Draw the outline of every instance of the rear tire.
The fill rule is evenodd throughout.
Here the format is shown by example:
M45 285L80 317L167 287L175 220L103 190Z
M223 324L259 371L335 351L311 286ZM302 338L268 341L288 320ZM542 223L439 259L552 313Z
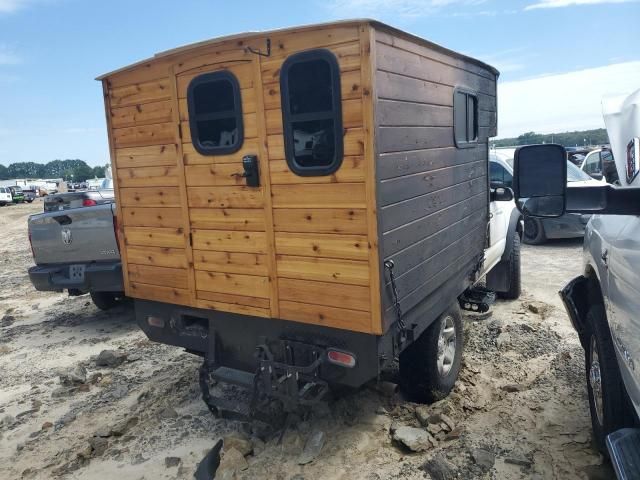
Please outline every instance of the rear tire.
M523 239L524 243L535 245L542 244L547 240L543 224L541 220L535 218L529 217L525 217L524 224L524 230Z
M413 400L424 403L430 403L445 398L453 388L460 372L463 349L463 335L462 320L459 305L455 303L439 316L427 330L400 354L399 363L400 384Z
M594 438L598 448L603 455L608 456L605 440L607 435L621 428L632 426L630 410L628 404L628 399L620 372L603 305L599 304L591 306L586 319L589 330L585 344L585 365L588 395Z
M121 297L119 294L111 292L90 292L91 298L95 306L101 310L106 311L118 305Z
M509 260L508 270L509 274L509 290L498 295L503 299L514 300L519 298L521 293L521 242L519 234L516 231L513 238L512 248Z

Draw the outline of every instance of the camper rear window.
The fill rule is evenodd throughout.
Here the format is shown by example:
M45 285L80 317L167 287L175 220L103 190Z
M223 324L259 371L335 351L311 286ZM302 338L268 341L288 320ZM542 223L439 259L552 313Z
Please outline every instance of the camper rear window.
M455 143L458 148L470 147L477 142L478 132L478 106L477 97L472 93L462 90L454 90L454 135Z
M329 50L313 50L290 56L284 63L281 70L281 95L286 159L290 169L300 176L326 175L333 173L340 167L343 157L343 140L339 66L335 57Z
M241 148L243 141L243 129L240 90L236 77L228 71L221 71L201 75L193 79L189 85L187 95L191 136L194 147L198 152L204 155L217 155L233 153Z

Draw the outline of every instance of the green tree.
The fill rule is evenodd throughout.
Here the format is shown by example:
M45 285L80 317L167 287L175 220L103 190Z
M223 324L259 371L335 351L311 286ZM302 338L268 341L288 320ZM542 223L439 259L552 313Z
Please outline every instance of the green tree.
M105 176L105 167L103 166L97 166L92 168L92 178L104 178Z
M0 180L5 180L9 179L8 170L9 169L5 166L1 164L0 165Z
M44 165L33 162L20 162L11 164L7 169L7 174L9 178L37 178L41 177L44 171L43 166Z

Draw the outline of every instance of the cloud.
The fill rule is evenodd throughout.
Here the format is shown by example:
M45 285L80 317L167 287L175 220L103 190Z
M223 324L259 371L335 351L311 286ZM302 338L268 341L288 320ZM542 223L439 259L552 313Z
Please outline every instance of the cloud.
M498 105L499 137L513 137L529 131L548 133L595 128L604 128L601 110L601 102L604 95L617 94L627 94L637 89L640 84L640 60L557 74L553 74L522 80L498 83Z
M538 2L525 7L525 10L553 8L559 8L580 5L611 4L612 3L633 3L640 0L539 0Z
M346 17L355 15L360 17L365 16L379 16L393 14L401 16L416 17L432 14L446 7L453 5L478 5L486 2L486 0L331 0L328 4L329 10L342 17Z
M20 57L9 47L0 43L0 66L5 65L13 65L21 63Z
M0 0L0 13L12 13L30 4L32 0Z

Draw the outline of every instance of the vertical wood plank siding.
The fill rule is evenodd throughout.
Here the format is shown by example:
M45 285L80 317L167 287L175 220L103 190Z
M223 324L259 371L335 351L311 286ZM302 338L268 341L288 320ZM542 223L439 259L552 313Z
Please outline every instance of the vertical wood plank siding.
M426 45L392 35L385 31L375 30L376 133L377 201L381 260L393 259L400 304L408 319L418 314L434 318L456 299L464 287L466 279L483 253L488 216L488 137L495 135L496 115L496 75L476 64L446 54ZM457 86L476 92L478 100L478 143L471 148L457 149L454 143L453 118L453 96ZM384 327L388 328L395 320L389 274L385 271L382 290Z

